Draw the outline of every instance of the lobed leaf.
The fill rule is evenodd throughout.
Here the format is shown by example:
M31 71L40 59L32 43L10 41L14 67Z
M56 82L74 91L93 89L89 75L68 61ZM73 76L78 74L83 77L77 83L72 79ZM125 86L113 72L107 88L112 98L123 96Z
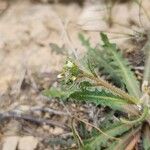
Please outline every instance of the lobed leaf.
M131 70L131 67L129 63L123 56L116 46L116 44L110 43L106 35L102 33L101 32L101 37L104 44L104 45L93 48L90 43L89 40L90 39L86 40L82 34L79 35L81 41L84 46L86 47L87 51L86 57L82 58L87 61L84 63L87 65L87 69L89 66L86 64L94 64L92 65L94 69L98 68L100 71L100 73L104 74L109 79L116 85L123 89L127 89L127 90L131 95L137 97L135 98L139 98L141 94L140 93L140 87L139 83L134 74ZM95 70L93 69L88 69L91 70Z
M131 95L136 97L139 98L140 96L140 86L138 81L135 76L131 70L131 68L128 61L125 59L123 57L121 53L122 52L119 52L116 46L116 44L110 43L108 38L105 34L101 33L101 37L104 43L103 47L104 47L105 50L108 51L108 58L110 57L113 61L111 62L114 67L114 69L118 70L118 72L124 83L125 84L128 91Z
M78 91L73 92L69 97L83 102L87 102L94 103L96 105L108 106L109 107L116 110L124 111L124 108L123 107L128 104L128 102L120 97L112 94L112 93L104 91L106 90L101 90L101 91L97 89L93 90L95 91L86 90Z

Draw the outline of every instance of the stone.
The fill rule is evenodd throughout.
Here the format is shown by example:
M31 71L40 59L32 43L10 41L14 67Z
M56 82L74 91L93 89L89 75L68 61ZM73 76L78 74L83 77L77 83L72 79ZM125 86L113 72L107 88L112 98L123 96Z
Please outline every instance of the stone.
M37 148L38 142L38 141L35 137L31 136L24 136L26 137L22 137L19 141L18 148L18 150L35 150Z
M19 137L17 136L12 136L4 138L2 150L16 150L17 148L18 143L19 139Z

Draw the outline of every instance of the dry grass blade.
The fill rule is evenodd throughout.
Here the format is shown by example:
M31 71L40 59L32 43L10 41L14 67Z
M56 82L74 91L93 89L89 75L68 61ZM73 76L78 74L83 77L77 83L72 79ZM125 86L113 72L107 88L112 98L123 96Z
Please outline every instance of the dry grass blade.
M128 146L130 142L131 143L132 141L132 145L133 143L132 140L133 141L136 136L136 134L137 136L139 132L140 134L140 131L141 127L137 127L139 128L133 130L125 135L120 142L116 145L114 149L117 150L121 149L124 145L124 148L127 144Z
M142 136L143 140L143 146L145 150L146 150L150 149L150 141L149 143L150 137L150 128L149 124L145 124L144 128L143 129L143 138Z
M137 0L134 1L140 6L138 7L142 7L139 9L143 9L143 11L145 14L148 20L150 21L150 17L147 11L143 6L142 4L142 0L140 2Z
M71 122L71 126L74 137L78 145L78 147L80 147L84 145L82 140L79 134L78 133L78 132L75 127L74 117L73 119L72 117Z
M149 68L150 60L150 32L148 35L148 39L143 49L145 53L146 57L145 65L144 70L144 76L143 80L142 89L144 93L148 93L147 92L148 85L150 81L150 66Z
M141 8L142 4L142 0L140 0L139 5L139 20L141 27L145 27L144 26L142 22L141 15L141 10L142 6Z
M126 111L127 112L132 115L139 116L140 115L139 112L140 114L138 107L135 105L125 105L124 108Z
M53 121L44 119L42 118L35 118L34 116L21 114L12 112L8 112L4 113L0 113L0 121L2 121L6 119L13 119L11 118L19 120L24 120L37 124L41 125L45 124L48 125L57 126L66 130L68 129L65 125L61 124L58 122Z
M125 149L126 150L133 150L136 144L139 142L141 134L139 131L134 137L132 140Z
M81 121L79 122L83 122L85 124L94 128L98 131L101 133L99 134L102 134L107 137L111 139L117 140L121 140L118 138L116 138L109 135L104 132L99 128L92 124L83 120L79 118L74 116L75 119Z

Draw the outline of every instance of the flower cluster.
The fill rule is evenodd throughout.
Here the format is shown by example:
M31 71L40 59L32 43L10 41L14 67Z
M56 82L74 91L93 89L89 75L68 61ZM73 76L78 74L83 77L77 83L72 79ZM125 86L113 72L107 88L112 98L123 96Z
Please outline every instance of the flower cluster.
M78 66L74 63L72 61L68 60L64 66L63 69L62 73L57 76L57 78L64 82L65 84L69 84L69 85L73 83L77 78L78 76L81 72L81 71Z

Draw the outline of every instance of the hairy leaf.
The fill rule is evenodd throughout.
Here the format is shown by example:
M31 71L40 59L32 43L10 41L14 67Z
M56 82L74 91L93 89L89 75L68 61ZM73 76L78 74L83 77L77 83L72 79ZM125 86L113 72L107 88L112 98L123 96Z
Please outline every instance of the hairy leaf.
M101 32L101 37L104 44L104 45L93 48L90 43L89 40L90 39L86 40L82 34L79 35L81 41L88 51L87 52L86 57L83 58L83 59L88 61L84 63L88 64L87 62L93 64L93 68L99 68L100 72L101 73L105 75L116 85L124 89L125 87L131 95L136 97L139 98L140 94L140 87L138 82L134 74L131 70L131 68L129 62L124 58L123 57L120 51L118 51L118 49L115 44L110 43L106 35L102 33Z
M70 97L71 98L82 101L87 102L94 103L96 105L109 106L111 108L119 110L124 111L123 106L128 104L128 102L118 96L111 94L113 93L107 92L104 90L100 90L102 91L95 89L97 90L91 91L89 90L77 91L71 94Z
M110 43L106 35L102 33L101 32L101 37L104 43L104 45L103 46L106 51L109 51L107 56L111 58L113 61L111 63L118 72L124 83L125 84L128 91L131 95L139 98L140 96L140 87L138 82L135 76L131 70L131 68L128 61L122 57L122 56L121 52L119 52L116 46L116 44Z
M118 86L121 87L123 87L123 84L121 79L118 73L117 72L109 62L109 60L104 58L103 56L105 52L106 51L102 51L96 47L94 48L92 47L90 42L89 39L85 39L85 37L81 34L79 34L79 37L82 43L82 45L86 47L87 51L86 55L85 56L82 61L84 66L92 72L93 72L94 69L98 68L100 71L100 73L107 75L112 81L113 82Z

